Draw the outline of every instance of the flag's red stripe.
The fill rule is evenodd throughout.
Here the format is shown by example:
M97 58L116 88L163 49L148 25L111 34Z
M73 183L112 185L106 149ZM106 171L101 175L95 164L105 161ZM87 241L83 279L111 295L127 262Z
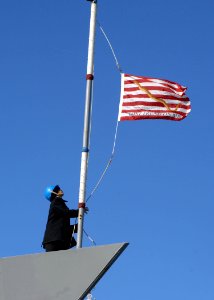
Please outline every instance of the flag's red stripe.
M164 95L158 94L153 96L156 98L173 100L177 100L182 102L182 101L186 102L190 100L189 99L188 97L183 98L174 96L166 95ZM139 94L135 95L131 94L123 94L123 99L140 98L151 99L151 97L149 95L145 94Z
M172 91L176 93L177 92L184 94L187 88L179 87L170 86L169 84L165 83L159 83L154 81L148 80L136 80L137 82L142 84L145 83L152 83L154 84L161 89L162 88L168 88ZM124 82L124 86L132 84L132 85L135 84L136 86L135 80L128 80ZM147 86L146 87L147 89Z
M155 91L166 92L175 94L175 91L171 88L166 87L154 86L142 86L142 88L144 88L148 90L149 91ZM139 87L135 86L137 87L125 87L124 90L125 92L129 92L138 91L140 90Z

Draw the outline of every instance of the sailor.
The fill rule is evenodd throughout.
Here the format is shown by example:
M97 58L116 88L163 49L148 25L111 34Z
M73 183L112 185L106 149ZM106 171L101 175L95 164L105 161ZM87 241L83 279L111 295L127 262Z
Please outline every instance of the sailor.
M73 236L73 234L77 232L77 225L70 225L70 218L78 218L78 209L74 209L70 210L65 203L68 202L62 199L64 194L61 188L57 185L51 185L46 188L45 193L45 198L51 202L50 205L49 213L44 236L42 244L44 249L48 252L62 250L66 250L71 248L75 246L76 242Z

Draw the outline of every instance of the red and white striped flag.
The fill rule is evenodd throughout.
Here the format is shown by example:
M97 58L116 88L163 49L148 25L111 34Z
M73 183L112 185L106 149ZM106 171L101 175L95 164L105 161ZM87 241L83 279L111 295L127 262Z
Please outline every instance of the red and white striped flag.
M189 98L184 94L187 88L176 83L168 80L159 79L140 76L136 76L127 74L122 74L121 81L121 93L119 110L118 121L128 120L151 119L163 119L180 121L180 120L184 119L191 110L191 106Z

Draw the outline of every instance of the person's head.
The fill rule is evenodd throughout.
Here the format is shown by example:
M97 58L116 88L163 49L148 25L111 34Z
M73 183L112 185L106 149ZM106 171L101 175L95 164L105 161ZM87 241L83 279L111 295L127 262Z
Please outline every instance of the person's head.
M51 201L57 197L60 197L61 198L64 194L62 190L59 186L60 185L50 185L52 186L48 186L45 190L45 198L50 201Z

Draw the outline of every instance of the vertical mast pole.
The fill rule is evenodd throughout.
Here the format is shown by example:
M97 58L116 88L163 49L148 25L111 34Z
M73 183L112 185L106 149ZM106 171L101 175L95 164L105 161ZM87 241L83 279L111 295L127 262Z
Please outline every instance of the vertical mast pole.
M94 76L94 50L95 40L96 22L96 18L97 0L86 0L91 2L91 6L90 27L89 33L88 56L87 68L86 83L86 87L85 110L84 120L83 141L83 146L81 160L80 180L79 195L79 203L78 207L79 207L78 223L77 244L77 248L82 248L83 232L84 214L85 210L86 196L86 187L87 173L89 153L90 136L91 118L92 94L92 88Z

